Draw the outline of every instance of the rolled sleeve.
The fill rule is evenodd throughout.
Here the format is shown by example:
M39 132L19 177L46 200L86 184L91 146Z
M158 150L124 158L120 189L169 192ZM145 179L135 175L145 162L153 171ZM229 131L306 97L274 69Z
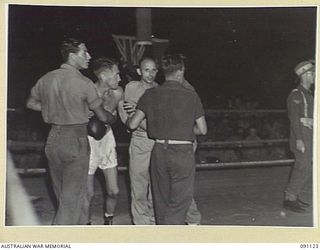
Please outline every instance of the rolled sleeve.
M203 106L200 99L198 95L196 93L195 102L195 119L197 119L205 115L205 110L204 112Z
M40 100L40 90L41 80L40 80L31 88L30 95L37 100Z

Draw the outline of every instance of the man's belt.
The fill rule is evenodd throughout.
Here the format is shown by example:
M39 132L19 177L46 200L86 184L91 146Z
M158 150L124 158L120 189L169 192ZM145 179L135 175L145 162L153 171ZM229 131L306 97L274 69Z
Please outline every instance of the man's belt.
M176 140L164 140L156 139L156 141L155 139L156 143L160 143L165 144L165 143L170 144L190 144L194 143L192 141Z
M313 128L313 118L302 117L301 119L300 117L300 123L301 121L302 125L311 129Z

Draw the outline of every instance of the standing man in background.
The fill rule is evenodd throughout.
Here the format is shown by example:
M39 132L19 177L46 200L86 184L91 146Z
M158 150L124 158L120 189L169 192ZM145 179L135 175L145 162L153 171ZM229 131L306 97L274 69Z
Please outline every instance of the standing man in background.
M177 225L181 225L185 224L187 212L192 202L195 171L195 162L193 146L193 142L195 139L195 134L206 134L207 130L206 122L204 116L204 111L199 97L194 91L183 87L185 66L184 61L184 57L180 55L168 55L163 58L162 62L162 66L166 80L162 86L147 90L138 103L136 111L127 121L127 126L131 129L136 129L146 117L148 126L147 128L149 137L155 140L155 144L152 151L151 162L151 176L155 211L157 224Z
M53 187L58 203L58 209L54 219L53 224L58 225L83 225L88 222L83 210L85 202L87 178L89 167L89 162L90 148L87 136L87 126L90 109L94 112L102 122L110 124L116 120L110 112L104 110L102 106L102 100L98 95L94 85L92 81L80 73L80 70L88 68L88 64L91 57L87 50L85 43L74 38L66 38L61 45L61 54L63 58L63 63L60 68L50 72L41 77L36 84L31 90L30 96L27 102L27 107L36 111L41 111L44 122L51 124L51 129L46 142L45 152L48 159L50 175L52 180Z
M311 89L315 82L315 75L314 64L310 61L304 61L295 66L295 72L299 78L299 84L296 89L292 90L287 100L288 114L290 122L290 137L289 141L291 150L295 156L295 163L291 173L290 179L285 191L285 196L283 204L284 208L295 212L302 213L306 211L305 209L311 205L301 198L301 197L304 190L307 186L312 184L312 167L313 145L313 118L314 98Z
M89 168L87 189L88 191L86 207L88 215L88 224L91 225L90 204L94 195L94 175L98 167L101 169L105 178L106 190L107 196L105 200L104 225L113 225L113 218L119 192L118 181L116 144L113 132L111 126L107 125L107 131L102 139L98 140L90 136L88 137L91 150ZM93 70L98 80L95 84L98 94L103 100L103 108L116 116L117 109L119 102L123 97L123 90L119 85L120 79L118 63L111 59L103 57L96 59L93 63Z
M143 120L136 130L132 131L129 149L129 154L130 158L129 163L129 172L131 187L131 211L133 219L133 224L138 225L154 225L155 223L152 199L151 193L149 167L151 151L155 142L148 137L146 130L146 120ZM129 113L129 114L135 111L135 107L139 100L146 90L158 86L158 85L155 81L156 75L158 71L155 61L150 58L145 58L141 60L137 73L141 76L141 81L131 81L126 85L124 102L123 106L126 111L118 109L122 120L125 124Z
M146 120L144 119L136 130L135 129L132 133L129 149L130 160L129 167L129 172L131 184L131 210L134 224L139 225L155 225L154 211L151 191L150 172L150 162L151 152L154 145L154 140L149 138L147 132ZM146 57L141 60L137 72L141 77L141 81L133 81L127 84L125 91L125 102L123 107L127 110L119 109L119 113L122 120L125 124L129 115L135 112L136 104L147 89L157 87L158 85L155 81L156 75L158 71L157 65L153 59ZM192 225L199 225L201 222L201 215L193 198L192 202L188 211L186 223ZM193 86L184 79L183 86L186 88L194 91ZM121 109L122 105L119 105Z

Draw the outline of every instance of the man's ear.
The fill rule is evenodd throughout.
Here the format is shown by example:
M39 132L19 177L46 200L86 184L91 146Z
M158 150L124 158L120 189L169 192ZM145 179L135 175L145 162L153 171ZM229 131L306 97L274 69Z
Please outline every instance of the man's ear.
M105 81L107 77L106 76L104 73L105 72L101 72L98 74L98 78L103 79L101 80Z
M136 71L139 76L143 75L141 73L141 72L140 68L137 68Z
M184 71L182 70L178 70L176 73L177 78L180 80L184 78Z
M75 53L69 53L68 58L68 60L73 62L75 59L74 59L76 55Z

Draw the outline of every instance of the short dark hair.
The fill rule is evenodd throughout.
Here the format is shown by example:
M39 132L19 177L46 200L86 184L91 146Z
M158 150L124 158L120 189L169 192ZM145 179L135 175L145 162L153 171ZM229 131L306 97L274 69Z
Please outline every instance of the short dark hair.
M66 37L62 42L60 51L62 56L63 62L66 62L68 59L70 53L76 53L80 50L79 47L80 44L84 43L84 42L78 39L70 37Z
M93 70L94 74L98 77L99 74L103 71L107 69L112 70L113 66L118 65L118 62L115 60L111 58L103 57L102 57L95 59L93 62Z
M170 54L163 56L161 62L161 66L163 70L165 76L171 75L173 73L184 68L185 68L185 62L186 58L184 55L180 54Z

